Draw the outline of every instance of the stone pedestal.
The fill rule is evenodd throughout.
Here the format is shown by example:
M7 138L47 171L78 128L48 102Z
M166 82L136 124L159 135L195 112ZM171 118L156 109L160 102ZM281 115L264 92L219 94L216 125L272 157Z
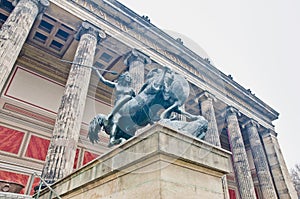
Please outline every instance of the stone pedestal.
M89 198L93 199L100 198L120 199L129 198L209 198L224 198L222 186L222 176L230 172L229 167L230 152L219 148L187 135L181 134L159 124L156 124L146 129L139 135L132 138L122 145L118 146L102 156L52 185L55 191L63 198ZM46 189L40 193L40 198L49 198L50 191Z

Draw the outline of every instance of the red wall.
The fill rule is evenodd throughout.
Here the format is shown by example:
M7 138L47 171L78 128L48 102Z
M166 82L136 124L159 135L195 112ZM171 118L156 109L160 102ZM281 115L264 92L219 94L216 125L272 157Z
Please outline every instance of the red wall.
M31 133L30 132L30 136L26 136L30 140L25 140L25 132L23 132L6 127L0 125L0 154L6 156L15 157L16 163L20 160L29 161L33 161L38 164L43 165L46 158L48 148L50 143L50 139ZM21 189L21 193L25 193L31 177L31 174L25 172L19 171L18 172L8 169L0 169L0 180L4 180L21 184L26 188ZM76 154L73 168L75 169L81 166L86 164L94 159L100 155L83 149L79 147L76 151ZM32 195L34 192L33 188L39 184L39 179L35 177L31 192ZM22 146L26 146L25 153L20 150Z
M19 150L20 147L25 133L2 126L0 126L0 150L3 151L15 154L18 154Z
M45 161L47 153L48 148L50 143L50 140L46 139L33 135L31 135L30 141L27 148L25 156L31 158L39 160Z
M227 190L229 191L229 195L230 199L236 199L236 194L235 190L231 189Z
M92 153L88 151L85 151L84 153L83 164L81 165L84 165L93 160L99 156L98 154Z

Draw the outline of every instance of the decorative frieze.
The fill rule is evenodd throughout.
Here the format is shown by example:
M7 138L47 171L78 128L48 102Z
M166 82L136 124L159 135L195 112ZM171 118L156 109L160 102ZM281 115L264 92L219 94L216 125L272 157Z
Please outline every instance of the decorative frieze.
M194 69L192 65L189 65L180 60L178 56L175 56L171 53L166 50L166 49L159 46L149 39L137 31L136 31L127 25L125 25L114 17L112 17L108 14L104 12L102 8L99 5L91 3L89 0L70 0L73 2L87 9L92 13L114 25L122 31L123 31L129 34L150 48L152 48L156 51L175 63L189 70L197 71L197 75L201 75L198 71Z

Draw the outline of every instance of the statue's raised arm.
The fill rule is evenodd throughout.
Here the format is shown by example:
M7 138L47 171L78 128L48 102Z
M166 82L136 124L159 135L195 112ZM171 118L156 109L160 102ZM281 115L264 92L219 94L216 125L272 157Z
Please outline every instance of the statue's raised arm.
M115 88L117 84L117 83L107 80L106 80L98 70L95 70L101 82L108 86L112 88Z

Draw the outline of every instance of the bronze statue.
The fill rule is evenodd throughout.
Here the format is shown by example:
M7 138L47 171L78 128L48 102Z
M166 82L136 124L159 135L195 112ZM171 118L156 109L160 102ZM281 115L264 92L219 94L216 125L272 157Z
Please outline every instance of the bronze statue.
M115 142L115 136L117 124L119 120L120 116L117 111L118 110L127 102L133 98L131 97L135 97L135 93L132 87L131 88L132 79L128 71L125 72L119 76L117 82L113 82L105 79L97 69L96 72L101 82L108 86L115 89L115 96L114 107L110 114L106 117L105 117L103 122L108 121L112 119L112 126L110 131L111 135L110 138L110 142L111 144Z
M185 111L181 108L189 96L189 85L186 79L181 75L177 74L166 67L162 69L154 69L147 74L146 81L137 95L136 96L131 87L131 80L130 75L127 71L119 77L117 82L113 82L106 80L97 70L97 73L101 81L107 85L115 89L116 98L115 105L111 113L107 116L99 113L91 122L89 128L88 137L92 143L99 141L98 132L102 129L110 136L109 147L120 143L124 140L128 139L133 136L137 130L149 124L160 121L164 124L172 127L180 131L181 130L186 133L189 133L199 138L203 138L207 129L207 121L201 116L195 116ZM181 121L173 121L170 117L172 112L180 113L188 117L190 120L189 122Z

